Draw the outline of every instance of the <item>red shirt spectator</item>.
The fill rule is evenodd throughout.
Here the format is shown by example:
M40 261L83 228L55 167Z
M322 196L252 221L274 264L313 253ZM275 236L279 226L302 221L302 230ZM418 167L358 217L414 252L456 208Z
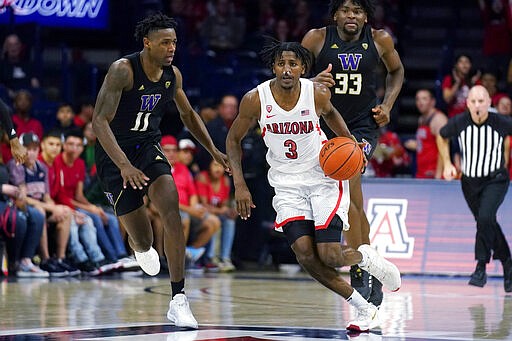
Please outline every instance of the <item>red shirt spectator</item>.
M33 132L38 136L40 140L42 140L43 134L43 127L40 121L30 116L30 112L32 108L32 96L27 90L21 90L17 92L13 102L14 110L15 112L12 118L16 131L19 137L22 133Z
M187 166L178 162L174 162L172 169L172 173L179 197L179 203L186 206L190 206L190 197L197 194L196 188L193 180L192 175Z
M197 190L200 197L205 198L208 203L209 204L216 207L220 207L228 201L230 197L230 189L229 180L224 176L220 179L219 184L217 187L212 184L209 172L207 171L202 171L198 176L196 183Z
M472 67L472 63L471 58L467 55L462 54L462 55L457 56L452 72L443 78L442 87L443 98L447 105L447 113L449 118L454 116L466 110L466 101L470 87L476 84L480 84L479 75L471 77L470 74Z
M54 165L56 172L56 180L59 182L60 186L59 194L57 198L59 203L70 207L74 209L75 207L72 201L75 197L77 187L80 182L84 183L85 177L85 163L82 159L78 158L74 161L72 165L68 165L64 162L62 153L55 158Z
M409 156L401 143L400 139L397 134L389 130L386 130L381 134L372 159L370 161L373 168L374 168L376 177L392 177L396 175L399 169L409 166Z

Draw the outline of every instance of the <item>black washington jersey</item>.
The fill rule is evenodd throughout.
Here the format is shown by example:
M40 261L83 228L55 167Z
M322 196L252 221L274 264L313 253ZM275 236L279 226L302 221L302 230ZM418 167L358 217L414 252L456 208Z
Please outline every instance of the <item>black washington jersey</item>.
M363 126L370 126L379 129L372 117L371 109L376 105L376 71L380 60L379 55L374 43L371 26L365 24L358 41L346 42L339 37L336 25L326 26L326 35L324 44L317 58L313 69L314 75L325 69L331 63L333 77L336 83L331 89L331 101L341 114L350 129Z
M140 58L140 51L124 57L130 61L133 71L133 86L131 90L123 92L118 107L115 117L110 123L111 128L117 141L120 146L129 146L144 143L159 143L161 137L161 133L159 128L162 118L168 111L175 94L175 75L172 66L164 66L162 75L159 81L153 82L149 80L143 70Z

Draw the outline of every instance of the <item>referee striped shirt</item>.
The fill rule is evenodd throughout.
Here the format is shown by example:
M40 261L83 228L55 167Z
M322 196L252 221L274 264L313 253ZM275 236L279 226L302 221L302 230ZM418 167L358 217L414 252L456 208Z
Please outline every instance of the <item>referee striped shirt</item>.
M504 146L504 142L507 135L512 135L512 118L502 115L489 112L489 116L485 122L479 125L472 121L470 113L467 111L448 120L447 124L440 130L440 135L444 138L448 138L457 137L461 151L461 168L463 174L468 177L485 177L505 167Z

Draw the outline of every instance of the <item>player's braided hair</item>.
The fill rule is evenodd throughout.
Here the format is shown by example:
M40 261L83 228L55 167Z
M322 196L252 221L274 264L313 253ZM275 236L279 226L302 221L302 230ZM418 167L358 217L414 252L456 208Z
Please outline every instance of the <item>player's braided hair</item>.
M366 13L367 17L370 21L373 17L375 9L375 5L372 0L350 0L353 4L361 6ZM338 10L340 6L344 4L347 0L331 0L329 6L329 12L332 18Z
M159 12L147 17L137 23L134 36L137 42L142 42L143 38L148 36L149 32L161 29L168 29L166 28L176 29L177 23L174 19L169 17Z
M272 69L276 59L281 57L283 52L286 51L294 52L299 60L301 61L305 68L305 73L308 73L312 65L312 58L311 53L298 42L282 42L274 38L267 36L265 44L260 52L260 55L264 64L271 69Z

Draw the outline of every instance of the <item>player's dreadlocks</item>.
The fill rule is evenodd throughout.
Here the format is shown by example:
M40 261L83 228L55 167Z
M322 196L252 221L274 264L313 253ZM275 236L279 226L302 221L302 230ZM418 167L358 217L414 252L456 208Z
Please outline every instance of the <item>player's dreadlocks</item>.
M272 69L276 59L281 57L283 52L286 51L294 52L298 59L301 61L305 68L305 74L307 74L312 65L312 58L311 53L298 42L282 42L271 37L267 36L265 44L260 52L260 55L265 65L271 69Z
M174 19L167 16L159 12L145 18L137 23L134 36L137 42L142 42L143 38L148 36L149 32L161 29L168 29L166 28L176 29L178 23Z
M374 12L375 10L375 6L372 0L351 0L353 4L361 6L365 12L369 20L373 19ZM331 0L329 6L329 12L332 18L338 10L340 6L344 4L346 0Z

